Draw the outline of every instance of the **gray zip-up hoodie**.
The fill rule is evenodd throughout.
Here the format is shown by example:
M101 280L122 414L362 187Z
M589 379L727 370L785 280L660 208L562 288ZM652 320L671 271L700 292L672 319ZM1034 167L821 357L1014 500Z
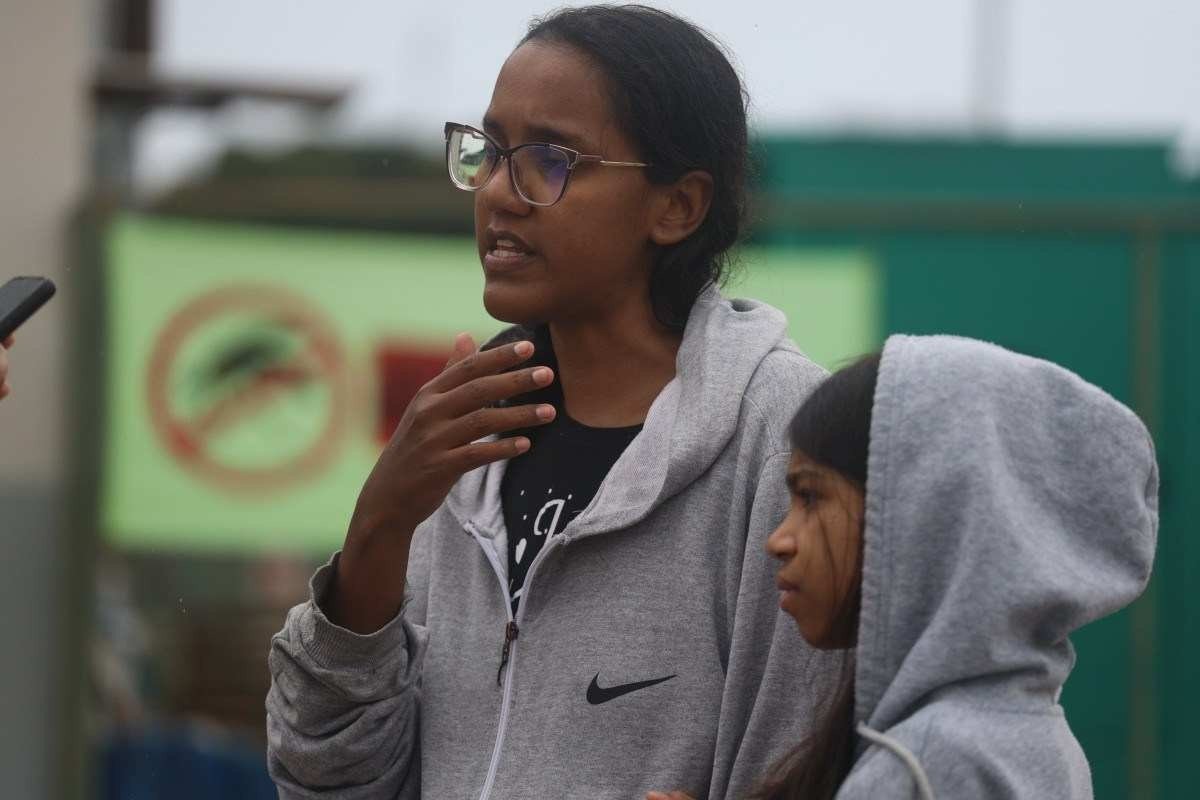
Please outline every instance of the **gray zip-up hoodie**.
M865 749L837 796L841 800L908 797L1080 799L1093 796L1089 767L1057 700L1075 660L1069 634L1131 602L1145 587L1151 570L1157 530L1157 472L1152 443L1144 426L1129 409L1065 369L984 343L960 338L894 336L887 341L879 370L870 437L855 711Z
M546 545L531 564L505 668L497 675L510 617L500 487L503 463L464 475L436 513L418 528L411 550L407 604L399 616L378 633L361 637L330 623L319 608L336 562L321 568L312 581L313 600L294 608L270 649L272 684L267 701L270 769L283 798L432 798L438 800L571 797L628 800L662 787L681 787L697 797L739 798L789 744L804 736L833 681L837 659L808 648L779 609L765 539L786 513L787 425L795 409L825 374L787 341L785 317L769 306L749 301L728 301L710 289L695 304L677 357L677 375L654 401L643 429L615 464L589 507Z

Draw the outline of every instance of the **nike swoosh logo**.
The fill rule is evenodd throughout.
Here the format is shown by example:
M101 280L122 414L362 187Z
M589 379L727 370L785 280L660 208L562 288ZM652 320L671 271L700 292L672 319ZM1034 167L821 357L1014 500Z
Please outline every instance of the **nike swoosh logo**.
M593 705L602 704L632 692L661 683L676 677L676 675L671 675L666 677L614 686L605 688L598 685L599 672L593 678L587 690L587 701Z

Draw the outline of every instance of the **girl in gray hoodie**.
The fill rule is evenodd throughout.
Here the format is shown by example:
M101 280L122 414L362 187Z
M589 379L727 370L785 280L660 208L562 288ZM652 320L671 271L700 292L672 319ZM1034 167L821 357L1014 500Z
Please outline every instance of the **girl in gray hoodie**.
M478 800L562 797L626 800L667 784L713 799L740 797L788 744L806 733L831 683L836 659L805 645L776 606L766 538L786 512L787 421L824 373L787 341L784 316L765 304L725 300L715 287L740 227L746 159L746 111L740 80L719 48L694 26L663 11L625 5L565 10L537 23L504 64L481 125L446 124L447 165L454 185L474 193L476 233L485 279L483 303L495 318L518 325L481 351L461 336L448 368L417 394L361 492L343 548L313 579L311 600L294 608L271 645L267 717L269 768L283 798Z
M804 638L818 648L855 648L853 660L820 728L776 768L756 797L855 800L871 798L1002 798L1084 800L1093 796L1088 763L1057 701L1075 660L1070 633L1130 603L1144 589L1150 574L1157 528L1157 470L1150 436L1134 414L1105 393L1059 366L962 338L893 336L881 352L833 375L804 404L791 424L790 513L768 541L769 551L783 562L777 578L782 607L794 618Z

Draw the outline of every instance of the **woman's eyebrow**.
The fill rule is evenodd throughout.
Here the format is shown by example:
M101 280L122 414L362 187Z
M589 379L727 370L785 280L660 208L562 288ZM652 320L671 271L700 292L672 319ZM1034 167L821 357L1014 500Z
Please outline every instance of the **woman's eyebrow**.
M580 137L550 125L538 125L530 127L529 132L531 137L530 141L542 141L567 146L582 151L584 150L584 143Z
M549 124L543 124L531 126L527 129L528 139L524 142L513 143L505 141L505 128L497 121L493 117L485 116L481 124L482 130L507 146L535 142L543 142L561 145L587 153L587 146L582 137Z
M530 126L528 132L529 138L524 142L512 143L505 139L504 132L504 126L489 116L485 116L481 126L485 133L506 146L513 146L535 142L545 142L549 144L557 144L588 154L588 145L579 134L568 132L552 125L538 125Z
M503 126L491 117L485 116L481 123L481 129L486 133L498 139L503 138Z

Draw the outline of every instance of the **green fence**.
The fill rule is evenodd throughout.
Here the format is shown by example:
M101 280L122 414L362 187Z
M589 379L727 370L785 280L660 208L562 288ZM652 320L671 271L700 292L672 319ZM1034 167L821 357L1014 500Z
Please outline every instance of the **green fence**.
M805 140L779 138L763 140L759 238L765 243L797 247L850 248L866 251L880 267L884 332L954 333L986 339L1064 364L1135 408L1155 433L1162 474L1160 547L1152 589L1133 608L1086 628L1075 637L1080 660L1063 694L1069 718L1091 761L1097 798L1177 798L1193 792L1188 756L1198 737L1189 728L1200 713L1200 688L1194 678L1200 653L1200 597L1190 591L1200 577L1200 543L1192 535L1200 516L1200 184L1172 176L1167 148L1154 145L1026 145L937 141Z

